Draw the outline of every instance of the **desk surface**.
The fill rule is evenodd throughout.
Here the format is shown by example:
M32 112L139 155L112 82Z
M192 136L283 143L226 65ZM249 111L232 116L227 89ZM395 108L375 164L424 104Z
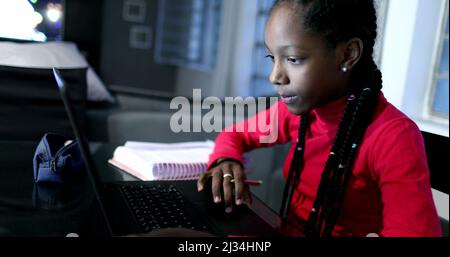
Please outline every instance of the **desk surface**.
M72 186L52 185L54 186L34 184L32 158L37 144L33 142L10 142L0 141L0 199L0 236L64 236L70 233L86 234L94 236L103 234L103 231L97 231L97 224L103 220L98 210L98 206L94 198L91 184L86 175L80 182ZM92 144L92 150L101 180L105 182L132 181L137 179L125 173L111 167L107 163L115 146L104 144ZM277 227L281 224L279 217L261 201L255 197L253 204L251 208L273 227Z

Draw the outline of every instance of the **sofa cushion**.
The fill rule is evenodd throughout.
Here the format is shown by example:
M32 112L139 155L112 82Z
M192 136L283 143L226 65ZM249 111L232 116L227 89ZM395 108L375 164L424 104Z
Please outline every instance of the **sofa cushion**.
M87 68L87 73L85 74L87 81L87 99L91 102L105 102L114 103L115 99L106 86L79 50L76 44L72 42L52 42L34 43L0 42L0 65L19 67L48 69L53 67L57 67L63 69L70 69Z
M39 140L45 133L50 132L61 134L69 137L73 137L73 133L68 119L51 69L25 68L6 66L0 66L0 116L2 120L0 124L0 140ZM84 127L85 123L86 83L86 68L78 69L61 69L61 74L67 83L68 91L74 106L80 124Z

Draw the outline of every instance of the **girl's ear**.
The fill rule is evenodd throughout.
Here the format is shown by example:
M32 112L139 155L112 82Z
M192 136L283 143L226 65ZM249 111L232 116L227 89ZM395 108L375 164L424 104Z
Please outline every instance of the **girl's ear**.
M343 66L347 70L352 70L355 65L359 62L363 53L363 48L364 48L362 40L358 38L353 38L348 41L342 45L342 56L341 69Z

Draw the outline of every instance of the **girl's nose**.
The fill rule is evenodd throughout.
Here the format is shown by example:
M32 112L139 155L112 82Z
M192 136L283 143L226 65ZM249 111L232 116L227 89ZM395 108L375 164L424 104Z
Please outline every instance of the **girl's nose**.
M277 85L285 85L289 84L289 79L285 72L283 67L275 62L271 73L269 79L272 84Z

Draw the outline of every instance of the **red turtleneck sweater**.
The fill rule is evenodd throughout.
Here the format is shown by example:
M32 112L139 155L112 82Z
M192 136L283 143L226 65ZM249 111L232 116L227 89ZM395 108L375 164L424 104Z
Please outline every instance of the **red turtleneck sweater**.
M347 186L340 216L333 231L333 236L365 236L370 233L376 233L382 236L441 236L441 231L439 221L432 196L426 156L422 136L417 126L411 120L389 103L381 93L374 117L363 138L356 156L351 177ZM271 108L233 127L239 132L223 132L217 137L214 152L210 155L209 167L219 158L233 158L242 162L242 154L253 149L292 142L291 148L282 168L286 179L298 136L300 117L289 112L285 104L279 102ZM304 163L299 185L294 194L291 209L298 218L303 221L307 220L313 205L323 169L331 148L346 102L346 97L310 111L310 125L307 131L304 155ZM270 122L270 115L276 113L277 127L273 121L270 127L278 132L272 143L261 142L262 137L270 133L269 128L247 130L260 119ZM244 131L235 128L246 128Z

